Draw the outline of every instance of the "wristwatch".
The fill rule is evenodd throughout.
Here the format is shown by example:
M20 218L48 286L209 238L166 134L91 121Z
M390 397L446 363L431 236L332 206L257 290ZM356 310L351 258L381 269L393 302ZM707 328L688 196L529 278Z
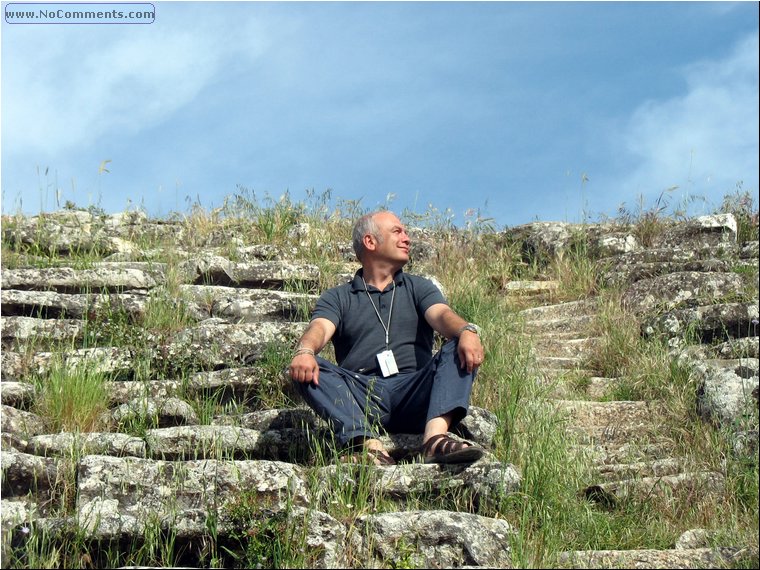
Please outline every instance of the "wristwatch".
M457 336L461 335L461 333L465 331L469 331L479 335L481 330L479 326L473 323L468 323L460 329L457 334Z

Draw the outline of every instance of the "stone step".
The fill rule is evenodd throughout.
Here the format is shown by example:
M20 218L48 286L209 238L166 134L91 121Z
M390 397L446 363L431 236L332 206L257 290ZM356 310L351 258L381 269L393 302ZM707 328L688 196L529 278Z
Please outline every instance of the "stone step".
M664 550L647 549L635 550L596 550L565 552L560 555L558 562L560 568L577 568L600 569L604 568L667 569L687 569L741 567L736 565L744 561L751 561L753 557L757 558L757 552L749 548L731 547L680 549Z
M220 286L198 285L183 285L179 287L183 296L188 302L189 311L198 320L216 317L234 323L269 321L290 321L308 318L318 296L311 294L305 294L265 289L261 290Z
M616 386L620 382L620 378L596 377L588 378L588 382L586 386L585 392L589 400L600 400L606 398L612 393Z
M33 402L36 394L36 390L33 384L24 382L2 381L0 384L0 401L2 404L21 409L27 409Z
M87 535L95 539L131 538L143 534L151 520L182 521L173 527L179 537L193 536L205 530L207 517L222 513L224 508L255 488L258 501L266 501L267 506L276 511L284 510L286 497L297 505L309 504L309 493L303 467L286 462L249 460L225 461L211 459L177 462L129 457L123 458L98 455L86 455L78 461L78 491L76 505L76 517Z
M262 370L256 366L252 366L195 373L185 380L150 380L138 382L129 380L109 382L110 400L112 404L123 404L138 399L158 399L172 397L182 394L189 398L201 397L205 396L213 398L215 402L221 405L233 401L240 403L245 403L254 398L261 384L265 381Z
M118 292L150 289L163 282L163 267L158 264L150 265L126 263L124 264L101 262L92 269L73 269L68 267L52 268L3 269L1 278L3 290L9 289L41 291L55 291L65 293L79 293Z
M619 481L636 477L640 478L645 477L658 477L662 476L675 475L682 472L686 463L685 459L677 457L670 457L662 459L629 463L607 464L597 465L594 471L599 478L606 482Z
M220 459L266 459L305 463L331 452L327 449L333 446L329 426L308 408L288 408L276 410L260 410L233 416L226 414L216 417L210 425L200 425L194 409L185 401L158 393L152 398L141 397L120 405L109 412L113 419L111 432L76 434L67 433L47 434L43 423L36 415L9 407L3 407L3 432L19 435L13 446L20 451L47 456L70 457L73 449L91 453L120 456L131 455L156 459L184 460L205 458ZM492 447L497 427L495 415L481 408L473 407L453 437L457 440L459 432L488 450ZM380 437L390 453L399 460L416 460L422 445L422 434L393 434ZM134 438L118 431L120 423L132 419L158 428L147 430L145 438Z
M179 361L202 370L209 370L248 365L260 359L272 343L292 346L305 330L307 323L289 322L263 322L234 324L215 319L209 319L178 333L169 343L159 346L154 346L147 356L156 366L176 366ZM48 372L55 363L62 361L66 367L91 366L97 371L112 374L115 379L131 378L134 371L134 357L130 349L117 347L100 347L96 348L71 350L64 354L52 352L39 352L27 355L7 350L2 350L2 379L12 381L25 381L33 373L42 374ZM46 321L54 325L57 321ZM18 320L23 317L11 317Z
M554 383L575 382L579 380L593 378L597 375L595 372L591 370L580 368L565 369L559 368L542 368L540 375L543 382Z
M669 441L656 440L652 442L644 441L618 442L600 442L573 444L571 446L579 456L587 458L596 471L603 471L608 465L633 465L641 463L648 463L668 460L674 456L674 444Z
M325 486L307 486L308 475L303 468L288 463L259 460L222 461L213 459L184 461L180 462L137 458L123 458L89 455L79 461L79 494L77 500L77 512L86 529L99 538L107 538L109 523L121 522L120 532L137 532L143 529L149 515L177 517L191 527L194 521L201 525L205 525L205 517L192 516L200 510L213 512L250 489L256 489L259 501L269 498L273 509L278 505L283 507L286 496L296 504L308 504ZM481 487L489 478L502 488L501 495L517 490L520 478L511 466L483 461L454 471L446 470L437 465L411 464L376 469L370 483L380 491L402 499L422 484L433 491L446 485L474 484ZM318 476L330 481L342 475L338 471L346 470L344 477L349 475L348 467L332 465L320 469ZM120 492L124 485L131 489L129 493Z
M586 374L578 373L573 371L562 374L557 374L552 377L545 375L544 382L552 384L552 390L549 397L558 400L571 400L575 399L586 400L601 400L609 397L619 380L618 378L595 377L590 374Z
M534 340L532 350L534 354L540 355L542 357L580 357L593 351L602 344L603 339L599 337L573 338L558 338L551 336L535 337Z
M356 486L357 469L362 469L362 485L366 485L371 496L380 495L405 503L411 497L426 493L437 496L451 488L472 489L474 504L486 504L518 491L520 478L512 465L484 461L452 470L438 465L411 464L374 468L335 463L318 469L311 475L304 468L284 462L260 460L223 461L211 459L184 461L172 461L87 455L79 459L76 516L87 538L96 540L121 539L130 542L146 533L150 523L156 520L170 524L178 540L194 540L206 535L208 518L218 521L214 531L222 538L239 529L225 513L255 490L255 505L264 507L269 516L293 512L301 519L303 507L320 503L329 489L337 485ZM474 540L479 528L513 532L502 521L461 513L446 512L447 525L460 520L462 527L456 534L467 533L467 541ZM322 520L318 527L323 530L328 519L334 523L329 530L331 548L341 550L350 546L343 542L348 529L324 513L315 512ZM476 551L471 555L462 554L463 560L476 561L478 566L502 567L509 559L486 556L484 550L470 546L464 552ZM440 538L442 519L433 511L407 511L403 513L384 513L407 521L433 517L436 532L424 531ZM360 519L355 528L379 531L380 521ZM502 532L482 539L487 543L497 542L493 550L506 552L496 538L506 539ZM446 539L447 551L456 540L453 536ZM448 563L458 566L462 564L453 557ZM350 567L332 563L324 567ZM421 529L409 529L416 536ZM392 560L389 552L383 559Z
M559 319L596 314L598 307L598 303L596 299L586 299L582 300L530 308L522 310L517 314L527 321Z
M568 317L535 319L527 320L523 324L525 332L533 336L551 333L554 334L574 334L577 336L586 336L591 333L596 319L595 315L578 315Z
M294 346L296 341L303 334L308 324L304 322L264 322L235 324L213 319L209 319L178 333L169 346L156 355L157 358L170 361L174 359L183 358L190 362L195 362L199 369L213 370L238 365L248 365L262 357L268 347L273 343L290 346Z
M114 214L103 217L95 216L89 212L66 210L46 213L31 217L3 217L3 239L18 246L23 245L34 245L43 251L62 254L81 253L95 250L105 255L115 251L121 251L130 249L124 238L131 238L134 231L145 223L145 214L136 212Z
M49 458L19 452L15 450L4 448L0 457L0 464L2 476L2 493L3 499L10 497L22 497L30 493L41 499L48 499L51 491L58 481L58 473L61 468L62 460L54 458Z
M642 401L622 401L600 402L573 400L555 401L556 408L566 415L566 429L577 436L583 441L591 443L603 443L635 441L639 443L656 441L658 437L657 428L658 405L652 402Z
M31 317L14 316L10 317L2 316L0 320L0 327L2 331L2 342L4 346L10 346L16 343L36 344L40 343L47 344L54 341L68 341L72 343L82 339L85 331L85 322L81 320L69 319L43 319Z
M3 381L22 381L30 379L34 374L43 375L48 373L55 364L61 363L68 368L83 366L94 371L118 377L127 377L132 376L134 365L130 349L121 347L98 347L94 348L70 350L65 353L43 352L38 352L28 355L4 349L0 354L0 369Z
M682 307L687 299L690 305L712 304L716 299L731 297L741 298L745 290L744 279L736 273L710 272L692 272L686 271L639 280L626 289L622 299L623 306L637 315L645 315L654 311L663 312Z
M688 496L691 501L699 501L707 496L716 497L722 495L725 490L725 478L721 473L713 472L690 472L671 475L638 478L616 481L589 486L584 491L585 497L591 501L599 503L607 507L613 507L623 501L647 501L653 498L665 499L672 501L675 495Z
M146 457L146 444L144 439L126 434L115 432L99 432L79 433L64 432L55 434L43 434L31 437L26 446L26 453L47 457L68 457L89 454L120 456Z
M510 296L530 297L551 295L559 289L559 281L544 281L511 281L501 284L500 291Z
M735 266L735 262L728 259L706 259L702 260L680 261L642 262L631 264L621 264L606 270L603 277L604 282L610 286L628 286L638 281L679 272L729 272Z
M642 329L646 335L666 336L671 339L681 337L688 331L692 338L699 338L702 344L714 344L719 340L726 341L743 337L749 337L757 335L758 329L757 323L760 316L758 301L738 303L714 303L709 305L675 309L666 313L645 318L642 324Z
M178 460L213 459L231 459L240 460L259 459L285 461L291 463L305 463L313 454L307 431L286 428L279 430L270 430L265 432L234 426L202 425L183 426L150 429L146 434L147 457L155 459Z
M314 288L319 282L320 276L319 266L312 264L284 261L235 262L223 257L207 255L198 260L190 260L180 264L179 272L185 283L226 286L283 289L286 283L297 284L306 289Z
M69 294L52 291L36 291L14 290L3 290L2 297L2 315L7 316L22 316L44 318L48 319L69 318L80 319L86 317L92 311L98 312L111 311L123 311L134 318L144 314L149 297L146 291L139 291L128 293L90 294Z
M544 372L548 370L554 371L559 370L565 371L578 370L582 369L584 358L576 357L537 356L535 359L538 367Z

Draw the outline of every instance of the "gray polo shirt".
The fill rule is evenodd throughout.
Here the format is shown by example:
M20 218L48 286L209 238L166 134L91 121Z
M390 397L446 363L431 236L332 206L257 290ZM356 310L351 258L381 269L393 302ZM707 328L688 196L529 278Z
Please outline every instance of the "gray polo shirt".
M440 290L428 279L398 271L394 277L394 281L383 291L368 285L366 291L360 268L351 282L325 291L317 302L312 318L327 318L337 327L332 339L338 365L346 369L369 375L379 374L376 355L386 349L384 328L379 319L387 326L393 298L393 306L389 331L389 346L393 353L400 373L414 372L427 364L432 357L433 339L433 330L424 318L424 313L433 305L447 302Z

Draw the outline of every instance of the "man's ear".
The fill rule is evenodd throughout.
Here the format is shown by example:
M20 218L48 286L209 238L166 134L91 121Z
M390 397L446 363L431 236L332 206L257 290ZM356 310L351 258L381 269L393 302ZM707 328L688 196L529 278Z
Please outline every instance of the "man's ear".
M365 249L370 251L374 251L376 249L377 241L372 234L366 234L363 238L363 244Z

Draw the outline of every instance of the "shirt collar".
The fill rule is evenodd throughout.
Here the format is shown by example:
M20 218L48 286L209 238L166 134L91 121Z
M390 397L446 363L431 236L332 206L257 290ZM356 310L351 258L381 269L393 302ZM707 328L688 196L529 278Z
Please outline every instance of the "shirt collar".
M363 270L361 267L356 273L351 283L351 288L352 292L365 292L365 286L363 280ZM394 276L394 280L397 286L403 285L403 269L399 269ZM387 289L391 287L390 283Z

